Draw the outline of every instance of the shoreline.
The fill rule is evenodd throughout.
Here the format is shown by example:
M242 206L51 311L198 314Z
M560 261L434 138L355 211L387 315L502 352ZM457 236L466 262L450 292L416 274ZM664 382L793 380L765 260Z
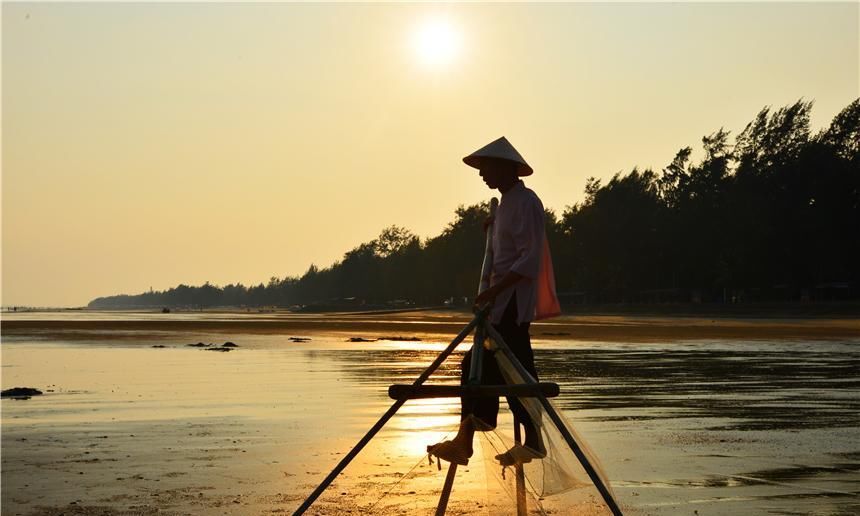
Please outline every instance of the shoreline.
M157 338L167 332L233 334L340 334L361 337L379 337L384 335L417 336L427 338L446 338L457 334L471 319L471 313L450 311L407 311L409 312L302 314L249 314L241 312L203 312L167 314L145 314L154 318L84 319L3 319L0 323L2 336L54 338L77 340L96 339ZM532 338L544 340L617 341L641 342L716 339L747 340L787 339L823 339L860 338L860 317L758 318L643 315L582 315L567 315L531 324ZM120 315L114 312L104 312L113 316ZM213 315L221 315L216 318L205 318ZM188 314L200 317L191 319Z
M681 302L651 303L596 303L563 305L562 317L573 316L643 316L666 317L758 318L860 318L860 301L843 300L806 302L793 301L771 302L719 303L710 302L700 303ZM172 314L199 314L203 315L230 314L269 316L308 316L392 314L426 312L435 312L470 315L471 310L464 305L453 307L438 305L427 305L404 307L386 307L377 305L373 308L359 309L343 306L339 309L293 310L287 308L267 306L254 307L234 306L217 306L197 309L192 307L169 307ZM55 307L23 307L19 310L12 310L7 305L0 310L0 318L6 315L47 314L88 314L99 313L122 314L160 314L163 307L159 305L121 308Z

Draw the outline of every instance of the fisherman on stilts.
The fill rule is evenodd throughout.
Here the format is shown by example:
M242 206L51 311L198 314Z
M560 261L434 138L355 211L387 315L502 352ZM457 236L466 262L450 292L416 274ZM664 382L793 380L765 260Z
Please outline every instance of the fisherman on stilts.
M493 220L488 220L486 227L492 227L492 264L489 288L480 293L475 300L477 310L490 304L489 320L528 372L538 380L528 327L532 321L559 315L560 309L556 294L552 264L544 226L544 208L538 196L524 185L520 177L531 175L533 170L504 136L462 159L466 164L480 171L480 176L490 189L499 189L501 200ZM473 453L474 432L496 429L499 406L499 397L462 397L461 402L461 423L454 439L427 446L428 453L453 463L466 465ZM495 457L504 466L524 463L547 456L539 426L516 397L508 396L507 400L516 420L526 429L524 442ZM481 385L499 385L506 383L494 357L488 352L483 361ZM461 363L461 382L465 385L469 375L472 354L469 350Z
M579 474L559 462L555 486L544 486L538 496L557 494L570 488L586 486L590 481L614 516L623 516L609 485L580 439L547 398L559 395L558 384L538 382L528 328L532 321L560 315L549 248L544 227L544 212L541 200L518 178L532 174L532 169L506 139L502 137L465 158L463 162L477 169L488 187L502 192L502 200L496 210L496 198L490 202L491 219L485 225L488 229L479 295L475 299L475 316L410 385L390 385L389 396L395 401L294 512L294 516L301 516L409 399L461 397L461 422L456 438L426 447L429 454L450 462L435 516L445 515L458 465L466 465L473 453L472 442L476 431L488 431L496 428L499 405L498 396L505 395L515 416L514 447L495 456L503 467L514 466L517 473L517 515L527 514L526 489L522 464L548 457L543 435L544 430L555 458L557 442L564 442L588 479L579 479ZM423 384L474 330L476 340L462 362L461 386ZM525 439L521 440L519 426L525 428ZM530 399L527 409L518 398Z

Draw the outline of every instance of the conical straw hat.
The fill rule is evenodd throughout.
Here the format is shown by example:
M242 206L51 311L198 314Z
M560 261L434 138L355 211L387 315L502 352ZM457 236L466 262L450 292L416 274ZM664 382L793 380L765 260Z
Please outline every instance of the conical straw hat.
M500 159L514 162L518 164L517 172L518 176L527 176L532 174L533 170L525 161L519 153L504 136L503 136L469 155L463 158L464 163L472 167L480 169L483 162L486 158L496 159Z

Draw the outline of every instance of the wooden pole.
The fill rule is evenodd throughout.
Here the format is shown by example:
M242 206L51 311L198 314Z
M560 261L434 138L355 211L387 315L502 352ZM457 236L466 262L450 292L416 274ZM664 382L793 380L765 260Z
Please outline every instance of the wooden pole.
M483 324L478 324L475 332L471 355L470 369L468 377L468 384L473 385L479 385L483 376L484 343L486 336ZM484 291L490 287L490 282L492 273L493 251L493 225L492 223L487 226L486 233L484 255L482 265L481 276L479 281L478 292L479 296ZM499 203L497 198L493 197L490 202L490 218L494 217Z
M477 318L477 325L471 350L470 368L466 385L473 387L480 387L483 374L484 346L486 334L484 328L486 324L486 318L489 312L489 305L479 312ZM493 246L492 223L487 227L485 243L484 256L482 264L481 276L479 281L478 294L489 288L491 279L493 256ZM444 516L458 465L452 462L449 466L442 493L437 507L436 516ZM498 204L498 198L492 197L490 204L490 217L494 217ZM390 387L388 395L392 396L392 391Z
M470 368L467 385L480 385L483 374L483 366L484 350L485 332L483 328L484 324L479 324L475 331L473 345L471 349L471 355Z
M493 250L493 223L487 226L486 234L487 233L485 241L484 258L482 263L481 276L479 281L478 294L489 288L492 274L492 264L494 255ZM497 197L491 198L489 209L490 211L490 218L494 217L499 203Z
M302 515L325 490L338 475L354 458L406 401L405 398L396 400L388 410L334 468L293 514L297 516ZM434 361L414 382L412 386L421 386L429 377L470 333L482 317L476 316L452 341L437 357Z
M539 393L537 397L566 442L577 458L614 516L622 516L622 512L613 497L579 445L569 431L553 407L545 396ZM514 367L523 378L525 382L533 384L537 382L518 360L499 333L488 323L486 329L489 335L510 361Z
M457 397L462 398L476 398L505 396L526 397L536 397L538 392L549 398L557 397L561 391L556 383L537 383L539 384L467 385L428 385L416 386L401 384L395 384L390 386L388 391L389 397L396 400L401 398L412 399L445 398Z
M525 481L523 464L519 463L515 463L517 515L520 516L527 516L527 503L525 485ZM519 445L522 443L521 432L521 425L518 419L514 416L514 436L515 444Z
M453 483L458 465L452 462L449 466L441 495L437 507L435 515L438 516L444 516L446 511L453 485Z

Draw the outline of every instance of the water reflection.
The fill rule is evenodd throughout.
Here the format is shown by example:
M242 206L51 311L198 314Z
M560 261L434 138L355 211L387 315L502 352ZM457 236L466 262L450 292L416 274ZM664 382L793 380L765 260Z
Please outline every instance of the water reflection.
M580 345L565 348L536 349L536 360L542 380L559 383L563 390L556 403L564 409L572 411L591 410L596 421L692 418L720 421L710 429L749 430L860 427L860 378L856 373L860 368L860 350L852 343L828 343L817 346L780 344L777 349L768 349L766 344L749 347L740 345L693 349L689 346L671 345L640 350L606 344L588 349ZM384 390L390 383L411 383L437 355L437 349L419 349L411 343L401 343L397 348L308 352L341 364L344 374L355 381ZM430 379L434 382L457 383L461 353L454 353Z

